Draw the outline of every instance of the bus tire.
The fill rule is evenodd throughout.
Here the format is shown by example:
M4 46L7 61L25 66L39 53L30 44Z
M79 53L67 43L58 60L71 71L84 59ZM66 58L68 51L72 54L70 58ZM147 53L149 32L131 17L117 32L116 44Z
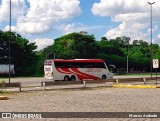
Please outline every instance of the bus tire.
M73 74L71 77L71 81L76 81L76 78Z
M102 79L106 79L106 75L102 75Z
M64 81L69 81L69 76L67 74L64 78Z

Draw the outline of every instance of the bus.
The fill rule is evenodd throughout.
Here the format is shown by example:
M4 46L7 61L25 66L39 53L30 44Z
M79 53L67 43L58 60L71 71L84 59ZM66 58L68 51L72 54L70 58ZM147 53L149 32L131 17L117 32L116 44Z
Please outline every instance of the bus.
M51 59L49 60L45 60L44 65L44 78L47 79L51 79L55 81L58 80L62 80L66 81L73 80L71 81L85 80L87 79L92 80L105 79L109 79L113 78L113 73L110 72L107 65L106 64L104 60L100 59L72 59L68 60L58 59Z

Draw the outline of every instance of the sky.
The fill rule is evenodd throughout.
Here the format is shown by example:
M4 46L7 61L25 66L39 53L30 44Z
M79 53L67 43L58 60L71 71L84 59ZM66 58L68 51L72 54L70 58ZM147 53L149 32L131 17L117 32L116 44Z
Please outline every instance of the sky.
M152 30L153 34L152 43L160 44L160 9L160 0L11 0L11 31L16 32L31 42L35 42L38 47L37 51L47 46L53 44L55 39L72 32L76 32L85 31L95 36L96 40L100 40L104 36L109 39L113 39L117 37L126 36L131 38L131 42L136 39L141 40L147 41L149 44L151 41L151 5L147 2L156 2L152 6ZM5 31L9 31L9 10L10 0L0 0L0 30Z

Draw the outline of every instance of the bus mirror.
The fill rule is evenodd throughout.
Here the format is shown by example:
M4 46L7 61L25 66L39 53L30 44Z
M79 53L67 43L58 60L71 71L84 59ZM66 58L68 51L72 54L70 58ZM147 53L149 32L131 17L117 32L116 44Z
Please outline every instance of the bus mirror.
M109 65L109 70L110 72L115 73L116 71L116 66L114 65Z

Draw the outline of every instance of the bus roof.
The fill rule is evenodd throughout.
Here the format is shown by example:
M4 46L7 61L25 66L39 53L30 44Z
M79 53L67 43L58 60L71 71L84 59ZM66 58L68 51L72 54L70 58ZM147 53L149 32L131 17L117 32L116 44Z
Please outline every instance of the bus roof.
M70 59L66 60L60 59L55 59L54 61L54 59L51 61L58 62L104 62L104 60L100 59Z

